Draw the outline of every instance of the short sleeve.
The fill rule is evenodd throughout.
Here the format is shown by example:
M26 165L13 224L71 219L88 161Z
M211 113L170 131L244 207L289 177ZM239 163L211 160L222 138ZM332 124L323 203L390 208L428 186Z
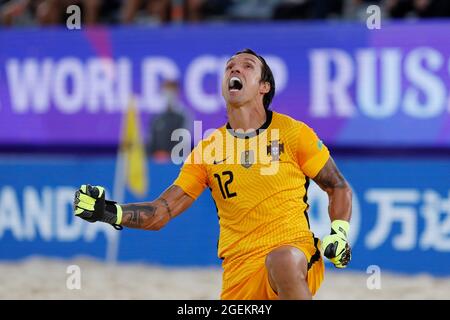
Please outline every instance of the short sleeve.
M328 149L318 137L314 131L310 127L303 123L301 124L299 131L297 149L297 160L300 167L303 172L310 178L314 178L324 166L328 160L330 156Z
M198 198L207 186L207 176L206 169L203 163L202 158L197 146L186 159L183 165L177 178L173 184L178 186L183 189L184 192L194 199Z

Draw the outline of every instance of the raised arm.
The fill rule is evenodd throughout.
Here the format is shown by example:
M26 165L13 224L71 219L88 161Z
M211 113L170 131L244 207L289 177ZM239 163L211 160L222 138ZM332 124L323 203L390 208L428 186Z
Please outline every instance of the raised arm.
M330 157L325 165L313 179L320 187L323 190L328 194L329 200L329 214L331 221L340 220L350 221L352 206L352 191L347 182L338 169L333 159Z
M351 248L348 242L348 235L350 226L349 222L351 217L352 197L352 191L345 179L339 171L331 157L330 157L323 168L319 172L313 180L328 194L329 200L329 214L331 222L331 230L330 234L324 237L322 241L322 251L324 255L332 261L337 268L345 268L351 259Z
M151 202L133 203L120 205L113 201L105 200L105 191L103 187L99 186L82 185L75 195L74 204L74 211L75 215L89 222L94 222L99 221L111 224L117 229L121 229L124 226L132 228L151 230L159 230L168 223L170 219L180 214L190 206L195 200L185 193L180 187L173 185L164 191L159 198Z
M122 221L121 225L128 227L149 230L158 230L165 226L171 219L177 216L190 207L195 200L188 195L179 187L175 185L172 185L167 189L155 200L151 202L133 203L125 204L121 205L122 211Z

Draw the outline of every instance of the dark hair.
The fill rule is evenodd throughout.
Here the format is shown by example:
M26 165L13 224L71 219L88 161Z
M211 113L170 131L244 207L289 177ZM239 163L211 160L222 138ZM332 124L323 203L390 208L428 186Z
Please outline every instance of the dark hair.
M270 91L263 96L263 104L265 109L268 109L273 98L275 94L275 83L272 71L266 62L264 58L252 50L248 48L245 49L237 52L236 51L235 55L242 54L247 53L245 54L250 54L255 56L259 59L262 64L261 78L261 82L269 82L270 86Z

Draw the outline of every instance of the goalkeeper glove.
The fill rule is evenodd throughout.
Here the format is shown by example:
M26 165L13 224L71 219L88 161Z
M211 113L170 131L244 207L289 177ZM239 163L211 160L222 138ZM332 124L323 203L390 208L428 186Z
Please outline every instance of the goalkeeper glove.
M331 225L331 231L330 235L325 236L322 242L322 247L323 255L329 259L337 268L345 268L351 259L351 248L348 242L347 237L349 229L349 223L344 220L334 220Z
M105 192L104 188L100 186L83 185L75 192L74 207L74 214L79 217L91 223L99 221L111 224L115 229L119 230L123 229L121 225L122 215L122 209L115 201L105 200Z

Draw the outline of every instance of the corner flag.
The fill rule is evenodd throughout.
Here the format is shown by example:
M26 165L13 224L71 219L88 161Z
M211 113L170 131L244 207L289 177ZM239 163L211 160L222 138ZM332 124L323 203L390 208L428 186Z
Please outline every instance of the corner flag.
M146 155L145 148L141 132L141 127L135 100L133 96L130 100L126 113L122 122L122 126L120 135L119 148L116 163L113 192L113 199L120 204L125 201L125 192L127 188L132 192L134 196L141 197L146 196L149 186ZM107 248L107 261L113 264L117 261L119 250L119 239L120 233L113 232Z
M134 99L132 98L128 107L125 120L119 149L119 153L123 153L126 165L125 164L126 185L133 194L137 196L142 197L146 195L148 187L147 162L145 148L141 132L141 128L137 110Z

